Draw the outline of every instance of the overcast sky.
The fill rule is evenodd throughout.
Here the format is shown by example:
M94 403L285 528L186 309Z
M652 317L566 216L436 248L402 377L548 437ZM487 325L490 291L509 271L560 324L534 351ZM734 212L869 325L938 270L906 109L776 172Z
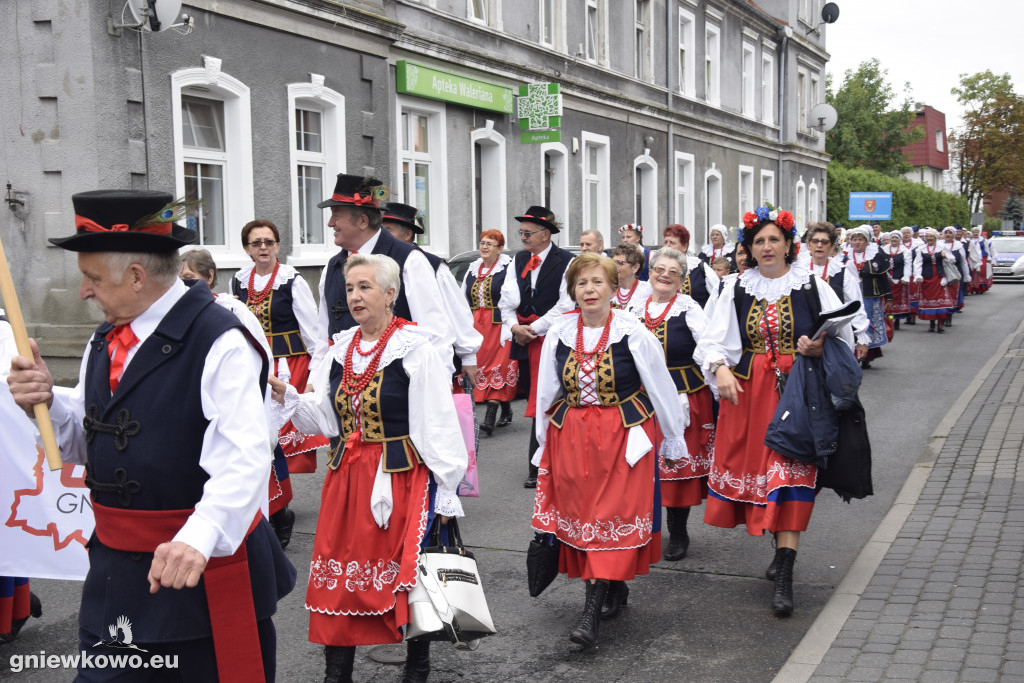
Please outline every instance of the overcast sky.
M840 10L838 20L827 27L826 48L832 57L826 68L832 76L834 90L841 85L844 72L873 57L878 58L882 68L888 70L887 80L897 95L897 101L903 101L904 82L909 82L913 101L923 102L946 114L947 129L960 124L962 108L950 92L951 88L958 85L960 73L972 74L990 69L996 74L1009 73L1016 93L1024 93L1024 0L926 0L836 0Z

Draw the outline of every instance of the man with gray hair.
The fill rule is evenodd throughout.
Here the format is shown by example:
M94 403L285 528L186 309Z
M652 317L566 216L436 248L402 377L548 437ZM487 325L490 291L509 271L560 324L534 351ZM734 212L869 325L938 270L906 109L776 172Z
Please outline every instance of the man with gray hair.
M604 242L603 237L599 231L594 229L589 229L582 232L580 236L580 253L595 253L600 255L604 253Z
M276 667L276 638L272 618L278 601L294 587L295 570L283 553L266 518L271 454L263 400L269 365L265 352L237 318L216 303L204 281L179 281L179 247L194 242L197 233L174 223L191 210L166 192L92 191L72 196L77 234L50 242L77 254L82 278L79 297L96 305L107 319L90 338L75 389L57 388L33 341L33 359L15 355L8 380L15 402L31 416L33 404L48 403L64 462L85 465L95 520L79 618L80 650L95 658L126 642L152 655L175 656L182 680L273 680ZM131 676L129 668L93 669L83 662L79 680L113 680Z

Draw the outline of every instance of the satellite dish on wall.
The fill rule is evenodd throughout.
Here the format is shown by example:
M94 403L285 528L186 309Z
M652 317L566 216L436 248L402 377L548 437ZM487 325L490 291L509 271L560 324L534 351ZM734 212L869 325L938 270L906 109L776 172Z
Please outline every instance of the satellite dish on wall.
M820 103L811 109L808 119L808 123L811 128L822 132L826 132L832 129L836 125L838 117L836 109L831 105L827 103Z
M821 17L823 22L830 24L835 22L839 15L839 8L837 4L833 2L827 2L822 8Z
M178 20L181 13L182 0L127 0L127 5L139 29L159 32L180 24Z

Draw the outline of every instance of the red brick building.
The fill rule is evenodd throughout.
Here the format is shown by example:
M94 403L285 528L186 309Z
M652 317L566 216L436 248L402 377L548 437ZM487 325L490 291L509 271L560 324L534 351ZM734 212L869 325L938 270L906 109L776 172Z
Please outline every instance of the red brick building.
M949 168L949 154L946 136L945 114L930 106L918 103L916 117L907 130L918 128L924 128L924 135L919 141L903 148L904 154L909 156L914 169L904 176L908 179L923 183L936 190L945 190L944 174Z

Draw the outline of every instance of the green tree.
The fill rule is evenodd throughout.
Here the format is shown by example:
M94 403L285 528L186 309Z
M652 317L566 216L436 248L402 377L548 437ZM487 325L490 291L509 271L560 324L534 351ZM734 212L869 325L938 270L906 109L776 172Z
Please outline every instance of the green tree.
M1012 221L1015 228L1020 225L1024 218L1024 206L1019 196L1011 195L1005 202L1003 207L999 214L999 218Z
M987 70L973 75L961 74L959 87L954 87L951 91L965 108L964 122L950 137L953 170L958 180L961 194L967 197L972 210L979 211L984 195L995 190L1006 190L1013 194L1024 187L1024 99L1015 93L1008 74L996 75Z
M887 70L882 69L877 59L871 59L860 64L856 71L847 70L840 88L833 93L831 78L826 78L826 100L835 107L838 115L837 125L826 134L826 150L834 159L849 167L862 167L892 176L901 175L913 169L903 151L904 147L919 140L924 133L920 128L907 129L916 117L909 94L909 84L905 84L906 96L894 109L895 93L886 80Z

